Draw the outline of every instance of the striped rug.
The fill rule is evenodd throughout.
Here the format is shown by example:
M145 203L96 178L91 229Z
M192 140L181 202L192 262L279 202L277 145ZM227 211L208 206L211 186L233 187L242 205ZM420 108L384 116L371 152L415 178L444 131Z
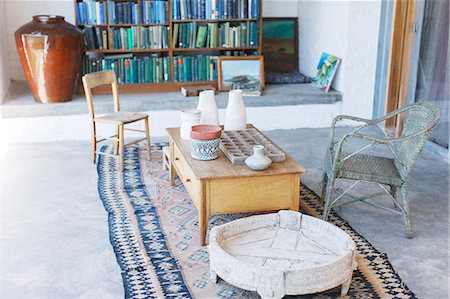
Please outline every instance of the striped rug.
M167 171L162 169L162 153L160 145L153 145L152 160L147 162L145 152L136 147L130 147L126 150L124 175L121 175L116 158L101 155L98 164L98 189L100 197L109 216L110 240L121 268L126 298L221 298L225 299L238 298L260 298L255 292L245 291L228 284L221 280L216 284L209 279L209 261L207 247L199 245L198 222L197 211L182 184L177 179L175 188L169 185ZM358 269L354 272L348 298L416 298L396 273L385 254L379 252L365 239L336 214L331 213L329 221L347 232L357 244L357 255ZM317 196L302 184L301 189L301 211L307 214L319 217L322 209ZM249 214L213 215L209 221L209 227L225 223ZM324 293L288 298L339 298L339 288ZM111 147L104 147L103 151L111 151Z

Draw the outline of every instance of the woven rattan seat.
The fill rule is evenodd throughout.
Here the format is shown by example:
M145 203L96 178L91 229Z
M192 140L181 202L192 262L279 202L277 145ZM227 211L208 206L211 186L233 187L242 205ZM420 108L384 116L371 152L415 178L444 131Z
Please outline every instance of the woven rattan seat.
M403 183L403 181L396 167L393 159L363 154L355 154L343 162L341 166L339 177L349 179L371 181L378 182L383 184L399 186Z

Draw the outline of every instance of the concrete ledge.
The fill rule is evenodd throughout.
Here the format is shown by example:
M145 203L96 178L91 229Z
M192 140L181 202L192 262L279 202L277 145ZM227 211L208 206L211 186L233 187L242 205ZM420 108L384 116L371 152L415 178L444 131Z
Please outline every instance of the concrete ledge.
M88 114L84 95L75 95L72 101L59 104L41 104L34 102L30 90L25 82L17 81L13 81L3 104L0 108L4 118L20 118L53 116L76 115ZM245 103L246 107L263 107L330 104L342 101L342 94L335 90L325 93L310 84L285 84L281 85L268 85L262 96L258 97L245 97ZM184 97L179 93L170 93L132 94L123 94L120 96L121 102L121 109L129 111L150 111L173 110L178 111L185 108L192 108L197 106L198 97ZM98 95L94 97L96 113L102 114L111 112L113 108L111 95ZM217 94L216 98L217 104L219 109L227 107L227 93L223 92Z

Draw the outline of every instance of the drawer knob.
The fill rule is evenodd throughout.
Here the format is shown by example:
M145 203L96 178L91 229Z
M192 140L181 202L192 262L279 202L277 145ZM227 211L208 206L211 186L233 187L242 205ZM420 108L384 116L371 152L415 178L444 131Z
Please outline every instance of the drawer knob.
M179 161L179 158L177 157L174 158L176 159L174 160Z
M187 184L188 183L191 182L191 179L186 179Z

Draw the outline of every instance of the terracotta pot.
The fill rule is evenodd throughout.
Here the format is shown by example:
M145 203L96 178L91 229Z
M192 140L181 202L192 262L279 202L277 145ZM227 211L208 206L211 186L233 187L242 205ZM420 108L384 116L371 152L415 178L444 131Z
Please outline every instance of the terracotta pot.
M210 125L195 125L197 126L192 126L191 137L191 139L206 140L210 140L218 138L221 136L221 132L222 128L220 126Z
M44 103L52 103L63 102L71 100L73 91L79 71L83 40L83 35L82 31L73 25L64 21L64 17L60 16L42 15L33 16L33 20L19 28L15 33L16 45L20 60L30 88L36 101Z

